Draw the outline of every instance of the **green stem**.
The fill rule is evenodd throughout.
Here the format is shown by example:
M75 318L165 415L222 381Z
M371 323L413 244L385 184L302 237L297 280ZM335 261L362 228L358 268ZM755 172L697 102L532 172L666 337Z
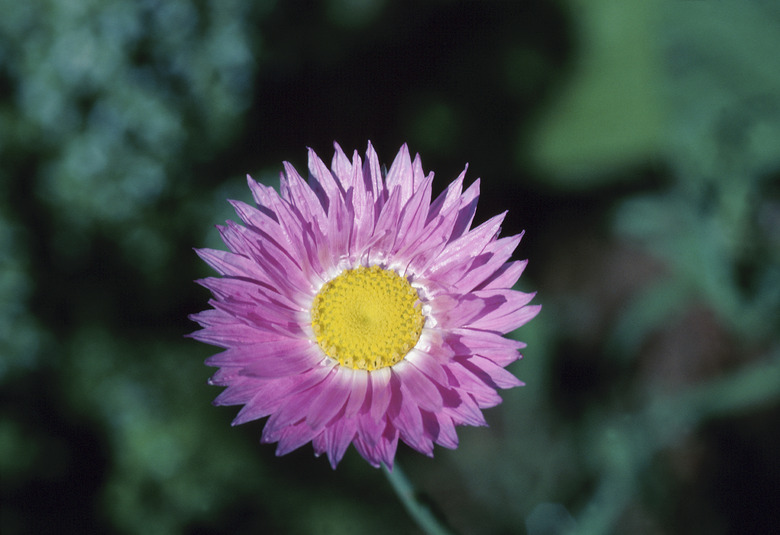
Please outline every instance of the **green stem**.
M440 518L436 516L429 505L420 501L416 492L413 486L406 476L396 460L392 470L388 469L385 465L382 466L383 470L393 489L403 504L406 510L422 530L429 535L454 535L452 531L444 525Z

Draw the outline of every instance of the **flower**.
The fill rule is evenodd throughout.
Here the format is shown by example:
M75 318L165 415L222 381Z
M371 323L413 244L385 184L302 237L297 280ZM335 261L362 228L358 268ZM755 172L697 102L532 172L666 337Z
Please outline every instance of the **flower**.
M214 405L243 405L232 425L267 417L261 441L278 443L276 453L281 456L311 441L316 455L326 453L334 469L351 443L372 466L392 466L399 439L418 451L432 457L435 443L450 449L458 446L455 425L487 425L480 410L502 402L496 390L523 384L504 368L518 358L522 343L502 337L533 318L541 307L529 304L534 295L512 290L527 261L508 261L522 236L497 238L505 212L470 230L478 197L479 180L463 191L466 169L431 203L433 173L424 175L419 155L412 161L404 144L384 177L376 153L369 142L364 163L356 150L351 162L337 143L330 170L310 148L308 183L285 161L279 193L247 177L257 208L231 200L244 225L229 221L218 229L230 251L199 249L198 255L221 275L197 281L213 293L212 308L191 316L203 328L190 336L226 350L205 360L207 365L219 367L209 384L228 387L215 400Z

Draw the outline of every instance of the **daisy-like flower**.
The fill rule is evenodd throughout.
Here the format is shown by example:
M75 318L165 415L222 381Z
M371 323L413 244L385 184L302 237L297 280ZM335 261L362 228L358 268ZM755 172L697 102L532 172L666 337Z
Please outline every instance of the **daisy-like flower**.
M310 149L308 182L286 161L279 193L247 177L257 208L231 200L244 225L229 221L219 230L230 252L202 248L196 253L222 276L197 281L213 293L212 308L190 317L203 327L190 336L226 350L207 359L206 365L220 367L209 383L228 387L213 401L217 405L243 405L233 425L269 416L262 433L262 443L278 442L276 453L281 456L311 441L316 455L326 453L334 469L351 443L372 466L392 466L399 439L418 451L432 457L435 443L448 448L458 447L455 425L487 425L480 410L502 402L496 390L523 384L504 368L518 358L522 343L502 337L537 315L540 306L528 305L534 295L512 290L527 262L509 260L522 235L497 238L504 213L471 230L479 191L479 180L463 191L465 171L431 203L433 173L424 174L419 155L413 160L404 144L384 177L370 142L363 162L356 150L351 162L337 144L330 170Z

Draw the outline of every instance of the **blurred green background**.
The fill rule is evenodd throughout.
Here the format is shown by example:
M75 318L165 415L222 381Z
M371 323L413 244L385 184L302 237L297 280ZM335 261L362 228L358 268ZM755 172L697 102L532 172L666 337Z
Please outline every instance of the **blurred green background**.
M329 0L323 2L207 0L0 0L0 529L1 533L244 534L417 533L386 481L351 449L335 472L307 446L281 459L259 441L260 423L229 427L237 408L209 406L219 389L207 386L209 347L182 337L196 327L185 317L206 307L207 292L191 282L210 273L191 248L222 247L213 225L233 217L226 198L249 200L245 173L274 186L284 159L304 171L307 145L329 161L335 139L349 152L371 140L386 164L406 141L443 188L469 162L469 178L483 177L478 221L509 209L504 235L527 230L517 257L531 259L520 289L537 290L543 313L516 334L529 348L511 370L529 385L505 393L502 406L487 411L488 429L461 428L458 450L437 450L433 461L400 446L398 458L426 500L432 500L458 532L479 534L780 533L780 119L780 4L773 0L709 1L580 0L496 2Z

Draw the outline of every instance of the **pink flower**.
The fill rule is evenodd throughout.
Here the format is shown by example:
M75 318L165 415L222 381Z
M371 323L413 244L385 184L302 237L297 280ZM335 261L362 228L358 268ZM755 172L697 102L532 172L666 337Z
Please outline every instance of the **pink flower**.
M218 229L231 252L201 248L197 253L222 276L197 281L213 292L212 308L190 317L203 328L190 336L226 349L205 362L219 368L209 383L228 387L213 401L217 405L243 405L233 425L269 416L262 434L262 442L278 442L276 453L281 456L311 441L316 455L326 452L334 469L351 443L370 464L392 466L399 438L414 449L432 457L435 443L451 449L458 446L457 425L486 425L481 410L502 402L496 390L523 384L504 368L517 359L524 344L501 336L532 320L541 307L528 304L534 295L512 290L527 262L509 260L522 235L497 238L504 213L470 230L478 197L478 180L463 192L464 172L431 203L433 173L424 175L419 155L412 161L404 144L384 178L375 152L369 142L364 163L356 151L351 162L337 144L330 170L310 149L308 183L285 161L280 192L247 179L258 208L231 200L244 225L230 221Z

